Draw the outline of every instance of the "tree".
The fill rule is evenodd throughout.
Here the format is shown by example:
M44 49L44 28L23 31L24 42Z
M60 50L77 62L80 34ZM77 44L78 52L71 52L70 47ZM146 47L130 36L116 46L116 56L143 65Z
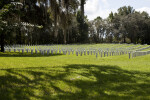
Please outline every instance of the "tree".
M2 9L0 11L0 29L1 43L1 52L5 52L4 51L5 37L8 32L12 29L14 25L12 21L13 21L15 20L11 17L10 16L12 15L13 9L12 11L13 7L11 4L5 4L7 5L3 5Z

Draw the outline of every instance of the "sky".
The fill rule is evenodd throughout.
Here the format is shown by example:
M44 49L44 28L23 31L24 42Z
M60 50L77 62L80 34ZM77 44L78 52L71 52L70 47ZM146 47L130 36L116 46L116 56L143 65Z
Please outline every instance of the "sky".
M139 12L145 11L149 13L150 16L150 0L87 0L85 6L85 15L87 15L89 20L93 20L94 19L98 16L102 17L103 18L107 18L111 11L113 12L117 12L117 9L124 6L129 6L133 7L136 11L141 11Z

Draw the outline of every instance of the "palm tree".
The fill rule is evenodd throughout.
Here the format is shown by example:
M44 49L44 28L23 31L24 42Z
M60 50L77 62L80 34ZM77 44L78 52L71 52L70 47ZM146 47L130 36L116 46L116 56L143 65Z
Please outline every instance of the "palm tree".
M83 22L84 22L84 5L86 1L87 0L81 0L81 14Z
M51 8L54 15L54 22L55 30L54 28L55 32L55 37L57 37L57 28L58 24L60 28L61 27L63 29L64 41L65 45L66 43L66 39L67 31L69 28L69 22L70 22L72 18L71 16L75 10L76 9L78 8L77 3L78 5L78 1L74 0L59 0L59 2L53 2L55 1L51 2L54 3L53 5L51 5ZM55 4L55 8L54 5L54 4Z

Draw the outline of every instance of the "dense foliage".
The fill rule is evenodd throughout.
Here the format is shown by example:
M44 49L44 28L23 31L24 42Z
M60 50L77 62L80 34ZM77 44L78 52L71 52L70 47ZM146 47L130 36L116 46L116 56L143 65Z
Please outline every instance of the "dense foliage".
M92 37L91 41L99 42L120 43L135 43L150 44L150 17L147 12L139 12L135 11L132 7L128 6L129 7L126 6L119 8L117 13L110 13L108 18L103 20L102 18L98 17L95 20L90 22L91 25L89 26L93 26L90 29L90 33Z
M74 43L102 43L106 42L111 43L139 43L146 44L144 43L150 44L150 19L149 15L145 12L140 13L136 11L130 6L126 7L126 6L119 8L117 13L111 13L107 19L103 19L99 17L90 22L84 14L84 5L86 2L86 0L0 0L0 29L1 51L3 51L4 44L31 44L29 45L36 44L63 44L63 43L67 44Z

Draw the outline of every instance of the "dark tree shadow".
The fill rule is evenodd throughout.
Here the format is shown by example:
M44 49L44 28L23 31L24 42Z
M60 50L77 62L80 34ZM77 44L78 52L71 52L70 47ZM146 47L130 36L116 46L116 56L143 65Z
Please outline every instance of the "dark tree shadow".
M57 99L64 100L128 100L132 99L137 100L137 99L141 100L145 99L149 99L150 95L150 73L134 71L129 71L118 68L120 67L114 66L110 66L88 65L82 65L78 64L80 65L74 65L51 67L41 67L23 68L5 69L1 69L1 73L2 72L6 74L2 76L0 76L0 99L3 100L30 100L34 99L53 100L59 100Z
M1 53L0 51L0 57L43 57L56 56L60 56L64 54L58 54L60 53L56 54L52 54L50 53L49 55L45 54L43 55L39 53L38 54L32 53L34 54L28 53L15 52L11 52Z

